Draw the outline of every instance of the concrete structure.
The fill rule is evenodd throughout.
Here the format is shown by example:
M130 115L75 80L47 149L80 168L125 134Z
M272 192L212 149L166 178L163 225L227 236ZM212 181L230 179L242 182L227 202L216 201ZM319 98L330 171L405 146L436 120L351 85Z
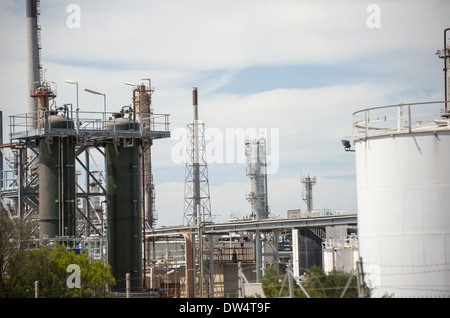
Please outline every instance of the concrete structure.
M348 273L356 273L357 269L356 265L359 259L358 237L354 233L350 233L353 229L348 226L337 226L333 227L325 227L326 237L322 242L323 262L323 268L326 274L335 271L342 271Z

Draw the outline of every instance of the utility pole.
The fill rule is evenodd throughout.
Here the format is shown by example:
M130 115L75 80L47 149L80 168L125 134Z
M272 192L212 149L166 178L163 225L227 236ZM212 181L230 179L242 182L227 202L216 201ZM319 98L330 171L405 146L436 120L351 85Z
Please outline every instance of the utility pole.
M362 258L360 257L356 264L357 266L357 274L358 292L358 297L360 298L364 298L365 296L364 279L364 275Z

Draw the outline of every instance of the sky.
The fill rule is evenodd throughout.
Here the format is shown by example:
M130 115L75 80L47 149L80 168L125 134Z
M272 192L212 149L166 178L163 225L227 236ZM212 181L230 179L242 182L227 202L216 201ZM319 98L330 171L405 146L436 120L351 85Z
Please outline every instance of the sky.
M185 166L179 151L183 147L181 135L188 123L192 122L192 87L198 87L199 118L204 122L208 136L207 155L212 214L216 222L249 215L252 208L245 198L250 189L245 163L232 156L232 147L245 147L231 137L230 133L243 130L263 132L268 144L268 157L272 164L268 179L268 201L272 217L286 217L289 209L307 209L302 199L301 176L315 176L313 207L319 209L337 209L357 213L356 177L354 153L344 151L340 139L352 139L352 113L368 107L400 103L444 100L442 62L434 53L443 47L443 30L449 26L450 0L392 0L388 1L336 0L136 0L132 1L42 0L39 20L42 30L42 60L46 79L57 84L57 105L76 102L76 88L64 82L69 79L79 83L79 105L82 110L103 111L103 98L82 91L87 88L107 94L107 111L114 111L131 104L132 88L123 83L127 81L140 84L144 78L151 78L154 89L152 103L155 113L170 114L172 138L155 140L152 150L153 172L156 193L157 227L183 224L183 213ZM25 1L1 0L0 5L0 68L4 142L7 143L9 116L27 112L27 50Z

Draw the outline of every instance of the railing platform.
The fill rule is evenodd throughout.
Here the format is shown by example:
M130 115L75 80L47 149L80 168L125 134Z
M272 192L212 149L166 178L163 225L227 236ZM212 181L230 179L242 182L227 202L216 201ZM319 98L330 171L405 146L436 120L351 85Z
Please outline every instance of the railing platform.
M124 130L120 129L113 113L93 112L66 112L64 117L73 122L73 126L65 128L51 128L52 117L47 115L41 119L37 119L37 113L27 113L10 116L10 140L16 140L46 136L72 136L82 138L94 139L103 138L140 138L157 139L170 137L170 126L168 114L150 114L147 117L141 116L136 121L138 129L134 130ZM113 129L105 129L108 122Z
M446 102L440 101L434 102L427 102L403 104L399 104L368 108L353 113L353 140L357 141L372 137L391 135L406 134L416 132L426 132L444 130L450 130L450 114L446 106Z

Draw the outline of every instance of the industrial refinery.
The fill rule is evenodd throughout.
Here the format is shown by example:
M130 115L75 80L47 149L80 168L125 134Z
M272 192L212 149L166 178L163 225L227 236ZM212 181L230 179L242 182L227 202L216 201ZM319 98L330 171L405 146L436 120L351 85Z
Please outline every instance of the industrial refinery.
M183 203L179 225L158 225L155 205L157 189L153 175L156 167L151 159L155 145L171 137L171 120L176 114L160 112L164 107L153 107L154 80L145 75L136 83L127 82L131 104L107 110L106 95L84 88L85 93L104 96L104 111L85 110L78 101L58 102L57 84L47 77L43 69L39 0L26 0L27 50L28 59L27 112L9 116L7 121L1 116L0 133L8 122L9 134L6 139L1 134L0 191L2 210L11 220L27 219L32 225L32 231L22 243L29 249L60 244L77 253L81 250L89 255L89 260L100 260L110 265L116 284L111 290L114 297L221 298L264 297L262 282L269 267L290 278L301 287L312 267L321 267L326 275L339 271L357 276L359 297L450 297L450 216L448 212L450 184L450 174L446 169L450 142L449 77L447 72L450 61L448 29L444 29L444 45L437 55L444 63L445 100L395 104L360 109L351 114L353 135L349 140L342 140L341 152L355 157L357 212L334 208L318 208L315 203L315 188L322 180L311 174L298 173L298 196L306 208L295 207L277 214L271 213L270 202L271 180L268 171L268 150L271 140L264 135L248 136L240 146L245 149L245 174L249 189L243 197L248 205L248 215L231 218L224 222L217 222L210 178L206 130L211 123L200 120L203 109L202 87L194 83L185 103L193 117L182 118L186 125L184 197L173 197ZM66 84L75 86L78 94L79 82L66 79Z

